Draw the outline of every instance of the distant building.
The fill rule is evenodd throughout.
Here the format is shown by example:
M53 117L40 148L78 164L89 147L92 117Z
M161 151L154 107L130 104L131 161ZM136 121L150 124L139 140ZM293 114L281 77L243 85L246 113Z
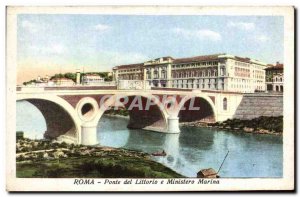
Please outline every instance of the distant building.
M58 78L54 78L50 81L54 84L52 85L61 86L71 86L75 84L75 83L72 79L64 78L66 77L62 77Z
M82 79L82 83L85 85L96 85L100 84L104 82L104 79L97 74L85 74Z
M145 80L150 87L161 87L187 89L216 90L249 93L266 90L265 83L265 70L267 64L253 59L240 57L227 54L212 54L214 55L209 55L175 59L169 56L159 58L142 63L117 66L113 68L113 78L115 81L122 80Z
M41 78L43 77L38 76L33 85L32 83L31 85L40 86L47 86L49 82L49 76L47 75L48 76Z
M113 73L112 72L108 72L107 76L109 77L113 76Z
M269 65L269 67L265 69L266 71L266 83L267 91L270 92L283 92L284 88L284 65L277 62L275 66L273 65Z
M48 82L49 79L48 74L47 76L42 78L43 77L38 76L36 79L36 81L41 82Z

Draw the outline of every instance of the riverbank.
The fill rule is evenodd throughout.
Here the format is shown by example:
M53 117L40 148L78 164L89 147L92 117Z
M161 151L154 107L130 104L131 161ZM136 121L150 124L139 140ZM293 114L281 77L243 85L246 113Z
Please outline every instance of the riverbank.
M18 178L100 178L182 178L183 176L159 163L152 160L149 154L137 151L107 147L101 147L77 145L64 143L60 143L42 140L19 139L17 140L16 169L16 174Z
M233 132L241 132L259 134L281 135L282 135L283 131L283 116L275 117L268 117L262 116L257 118L249 120L231 119L225 120L227 121L213 123L193 122L188 122L180 123L181 126L197 127L201 127L212 128L220 130L225 130Z
M108 115L122 117L129 117L129 112L126 108L122 107L117 107L119 108L115 110L114 108L110 109L105 111L105 115Z
M116 114L104 114L104 116L110 117L114 117L126 119L130 119L129 114L128 116Z

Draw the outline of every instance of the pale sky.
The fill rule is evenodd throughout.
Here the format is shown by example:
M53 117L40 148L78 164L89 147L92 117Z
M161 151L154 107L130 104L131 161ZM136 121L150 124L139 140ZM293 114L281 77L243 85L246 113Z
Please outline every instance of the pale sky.
M283 17L275 16L182 16L176 15L172 16L110 15L78 15L24 14L18 16L18 83L37 77L66 71L73 72L78 68L88 71L111 71L112 67L122 64L137 63L164 56L171 56L175 58L186 57L219 53L224 53L257 59L264 62L273 64L277 61L283 62Z

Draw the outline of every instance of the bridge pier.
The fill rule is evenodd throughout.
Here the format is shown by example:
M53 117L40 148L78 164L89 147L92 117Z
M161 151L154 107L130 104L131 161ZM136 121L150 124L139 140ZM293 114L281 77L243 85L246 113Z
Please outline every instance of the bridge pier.
M168 117L168 131L166 132L171 133L180 133L179 124L179 118L174 116L170 116L172 117Z
M84 145L94 145L98 144L97 137L97 125L96 125L89 123L84 123L81 128L81 144Z

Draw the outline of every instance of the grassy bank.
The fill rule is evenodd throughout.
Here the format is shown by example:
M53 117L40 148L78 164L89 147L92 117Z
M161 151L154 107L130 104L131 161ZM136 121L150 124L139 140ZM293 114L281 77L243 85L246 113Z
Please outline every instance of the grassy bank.
M66 144L63 144L63 148L56 144L54 149L40 150L25 152L19 151L17 155L16 174L18 178L97 178L178 178L183 176L177 173L161 164L151 160L149 155L141 152L122 149L118 149L106 147L76 146L71 146L74 148L65 148ZM34 141L36 144L37 140Z
M158 163L149 160L132 158L128 157L126 158L122 157L96 158L89 157L85 156L80 158L73 157L60 159L58 160L23 163L17 163L17 177L20 178L89 178L168 178L183 177L166 167Z
M283 131L283 116L274 117L269 117L263 116L249 120L231 119L221 122L211 123L195 122L183 123L182 125L188 126L201 127L212 127L224 130L236 131L240 131L250 133L266 134L270 134L281 135Z
M129 111L127 109L123 108L118 107L120 108L116 110L112 109L105 111L105 114L108 115L117 115L127 117L129 116Z
M263 116L249 120L231 119L229 119L223 122L212 123L210 124L209 125L221 128L226 128L233 129L237 130L237 129L246 131L247 132L252 132L273 133L282 133L283 131L283 116L275 117L268 117Z

